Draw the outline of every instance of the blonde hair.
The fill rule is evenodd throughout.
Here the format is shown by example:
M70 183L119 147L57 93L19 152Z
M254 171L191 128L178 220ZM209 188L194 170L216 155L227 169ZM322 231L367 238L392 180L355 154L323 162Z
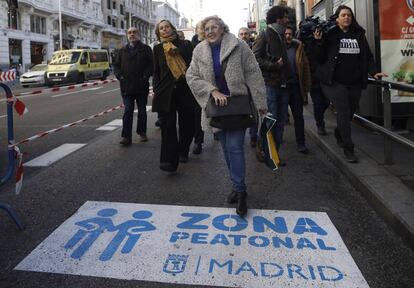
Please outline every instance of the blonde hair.
M198 35L200 40L204 40L205 38L205 34L204 30L207 23L208 22L212 20L216 21L217 24L222 28L223 28L224 33L229 33L230 31L228 25L224 23L224 22L221 18L216 15L212 15L205 18L200 22L200 31L202 32L198 33Z

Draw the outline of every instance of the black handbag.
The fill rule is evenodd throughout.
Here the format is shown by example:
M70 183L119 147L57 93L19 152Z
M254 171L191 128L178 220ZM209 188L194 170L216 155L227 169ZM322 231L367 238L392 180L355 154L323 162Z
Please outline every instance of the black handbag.
M210 118L210 126L221 129L243 129L257 126L258 122L258 113L252 98L250 89L247 86L248 95L234 95L227 98L227 106L217 106L214 99L211 95L205 109L207 118ZM224 73L227 62L223 60L220 82L220 88L224 82Z

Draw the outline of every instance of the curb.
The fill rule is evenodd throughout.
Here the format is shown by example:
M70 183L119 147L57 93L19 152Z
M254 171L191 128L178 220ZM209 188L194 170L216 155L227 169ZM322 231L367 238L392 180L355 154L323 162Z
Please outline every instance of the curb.
M384 168L379 165L361 150L355 149L357 154L361 155L359 164L350 164L344 160L342 149L337 146L331 134L327 136L318 136L312 113L308 109L310 108L304 108L305 128L306 134L315 141L318 146L322 149L335 166L339 168L350 181L355 188L362 193L362 194L374 208L379 215L400 235L410 248L414 250L414 195L410 189L402 183L399 178L391 174ZM329 129L333 131L335 125L328 120L326 123Z

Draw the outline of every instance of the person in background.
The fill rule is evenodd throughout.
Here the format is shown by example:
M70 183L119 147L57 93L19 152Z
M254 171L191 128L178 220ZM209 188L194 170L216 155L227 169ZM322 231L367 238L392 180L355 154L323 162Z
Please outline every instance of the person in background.
M199 21L196 25L195 31L195 35L193 36L191 41L194 47L196 47L203 39L202 34L203 36L204 32L200 30L201 21L200 23Z
M187 72L186 77L190 87L201 107L205 107L209 98L213 97L216 105L223 106L228 104L227 99L233 97L248 97L250 88L252 98L258 109L264 115L266 111L265 102L265 88L260 69L252 52L246 43L238 40L233 34L229 33L229 27L217 16L210 16L201 21L201 28L204 32L205 39L195 48L192 62ZM243 216L247 213L245 174L245 161L244 148L245 128L240 129L229 129L217 130L216 134L220 140L232 185L232 190L227 199L228 204L237 202L236 214ZM222 72L224 60L227 68Z
M289 104L294 120L295 133L297 146L297 151L306 155L309 151L305 144L304 120L303 115L303 106L311 85L311 77L309 64L301 42L293 38L294 29L290 26L287 26L285 30L285 37L287 48L287 53L292 73L292 77L288 82Z
M288 21L288 10L283 6L274 6L267 12L266 19L267 26L264 32L259 34L253 46L253 51L261 69L266 86L267 100L268 110L277 121L274 129L276 144L278 150L283 140L283 129L287 122L288 116L289 95L287 88L287 84L291 77L292 77L288 60L286 45L284 39L285 27ZM286 164L282 161L282 165Z
M387 74L380 72L376 73L375 66L372 53L369 47L365 34L365 30L357 23L352 9L345 5L340 5L335 12L336 25L323 36L320 30L314 31L314 37L317 42L316 46L318 58L320 65L317 69L317 75L321 82L321 87L324 93L331 101L335 107L336 111L337 128L335 130L335 135L338 145L343 147L346 160L351 163L357 163L358 159L354 153L354 145L351 138L351 120L358 107L361 94L361 90L367 88L368 75L373 75L374 78L379 79Z
M155 63L154 67L153 84L154 94L152 107L154 112L158 112L161 120L161 140L160 169L169 172L173 172L177 170L179 162L184 163L188 161L189 148L191 144L194 134L194 115L195 107L198 105L186 81L185 74L192 58L193 47L189 40L179 40L176 28L167 20L161 20L156 26L155 32L160 44L156 45L153 50ZM177 138L177 113L178 115L179 136Z
M245 27L241 27L239 30L238 34L238 38L243 41L247 43L250 48L252 48L253 44L253 43L251 40L251 34L249 29ZM250 140L250 146L254 148L257 144L258 132L258 127L256 126L249 128Z
M123 125L120 144L123 146L129 146L132 142L132 135L133 117L135 102L136 102L138 109L136 133L141 136L141 142L148 142L147 133L147 118L146 107L148 99L149 89L149 79L153 73L153 58L151 48L140 41L140 36L137 28L132 27L127 30L128 44L120 49L116 55L116 58L113 64L114 70L114 74L120 82L121 93L124 105Z
M184 32L179 30L177 32L179 39L184 41L185 39L186 41L185 37Z

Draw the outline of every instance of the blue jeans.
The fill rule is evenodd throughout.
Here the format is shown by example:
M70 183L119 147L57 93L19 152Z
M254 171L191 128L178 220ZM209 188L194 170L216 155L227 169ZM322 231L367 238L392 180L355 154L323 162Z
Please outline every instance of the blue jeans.
M146 109L148 94L143 94L141 95L128 95L122 97L124 106L123 125L121 136L125 138L132 138L133 114L134 113L135 101L137 104L138 111L137 120L137 127L136 131L138 135L146 134L147 126L147 116Z
M289 96L287 88L278 87L266 86L267 102L268 110L277 121L274 127L274 131L276 139L276 144L278 148L283 141L283 129L286 124L288 120L288 114Z
M246 192L245 177L245 164L244 147L245 129L239 129L237 130L222 130L216 133L221 143L225 158L227 166L229 171L232 184L232 190L238 193Z
M311 97L312 99L314 111L314 118L316 122L317 127L325 127L324 116L325 110L329 107L330 103L329 99L324 95L321 88L312 88L310 92Z

